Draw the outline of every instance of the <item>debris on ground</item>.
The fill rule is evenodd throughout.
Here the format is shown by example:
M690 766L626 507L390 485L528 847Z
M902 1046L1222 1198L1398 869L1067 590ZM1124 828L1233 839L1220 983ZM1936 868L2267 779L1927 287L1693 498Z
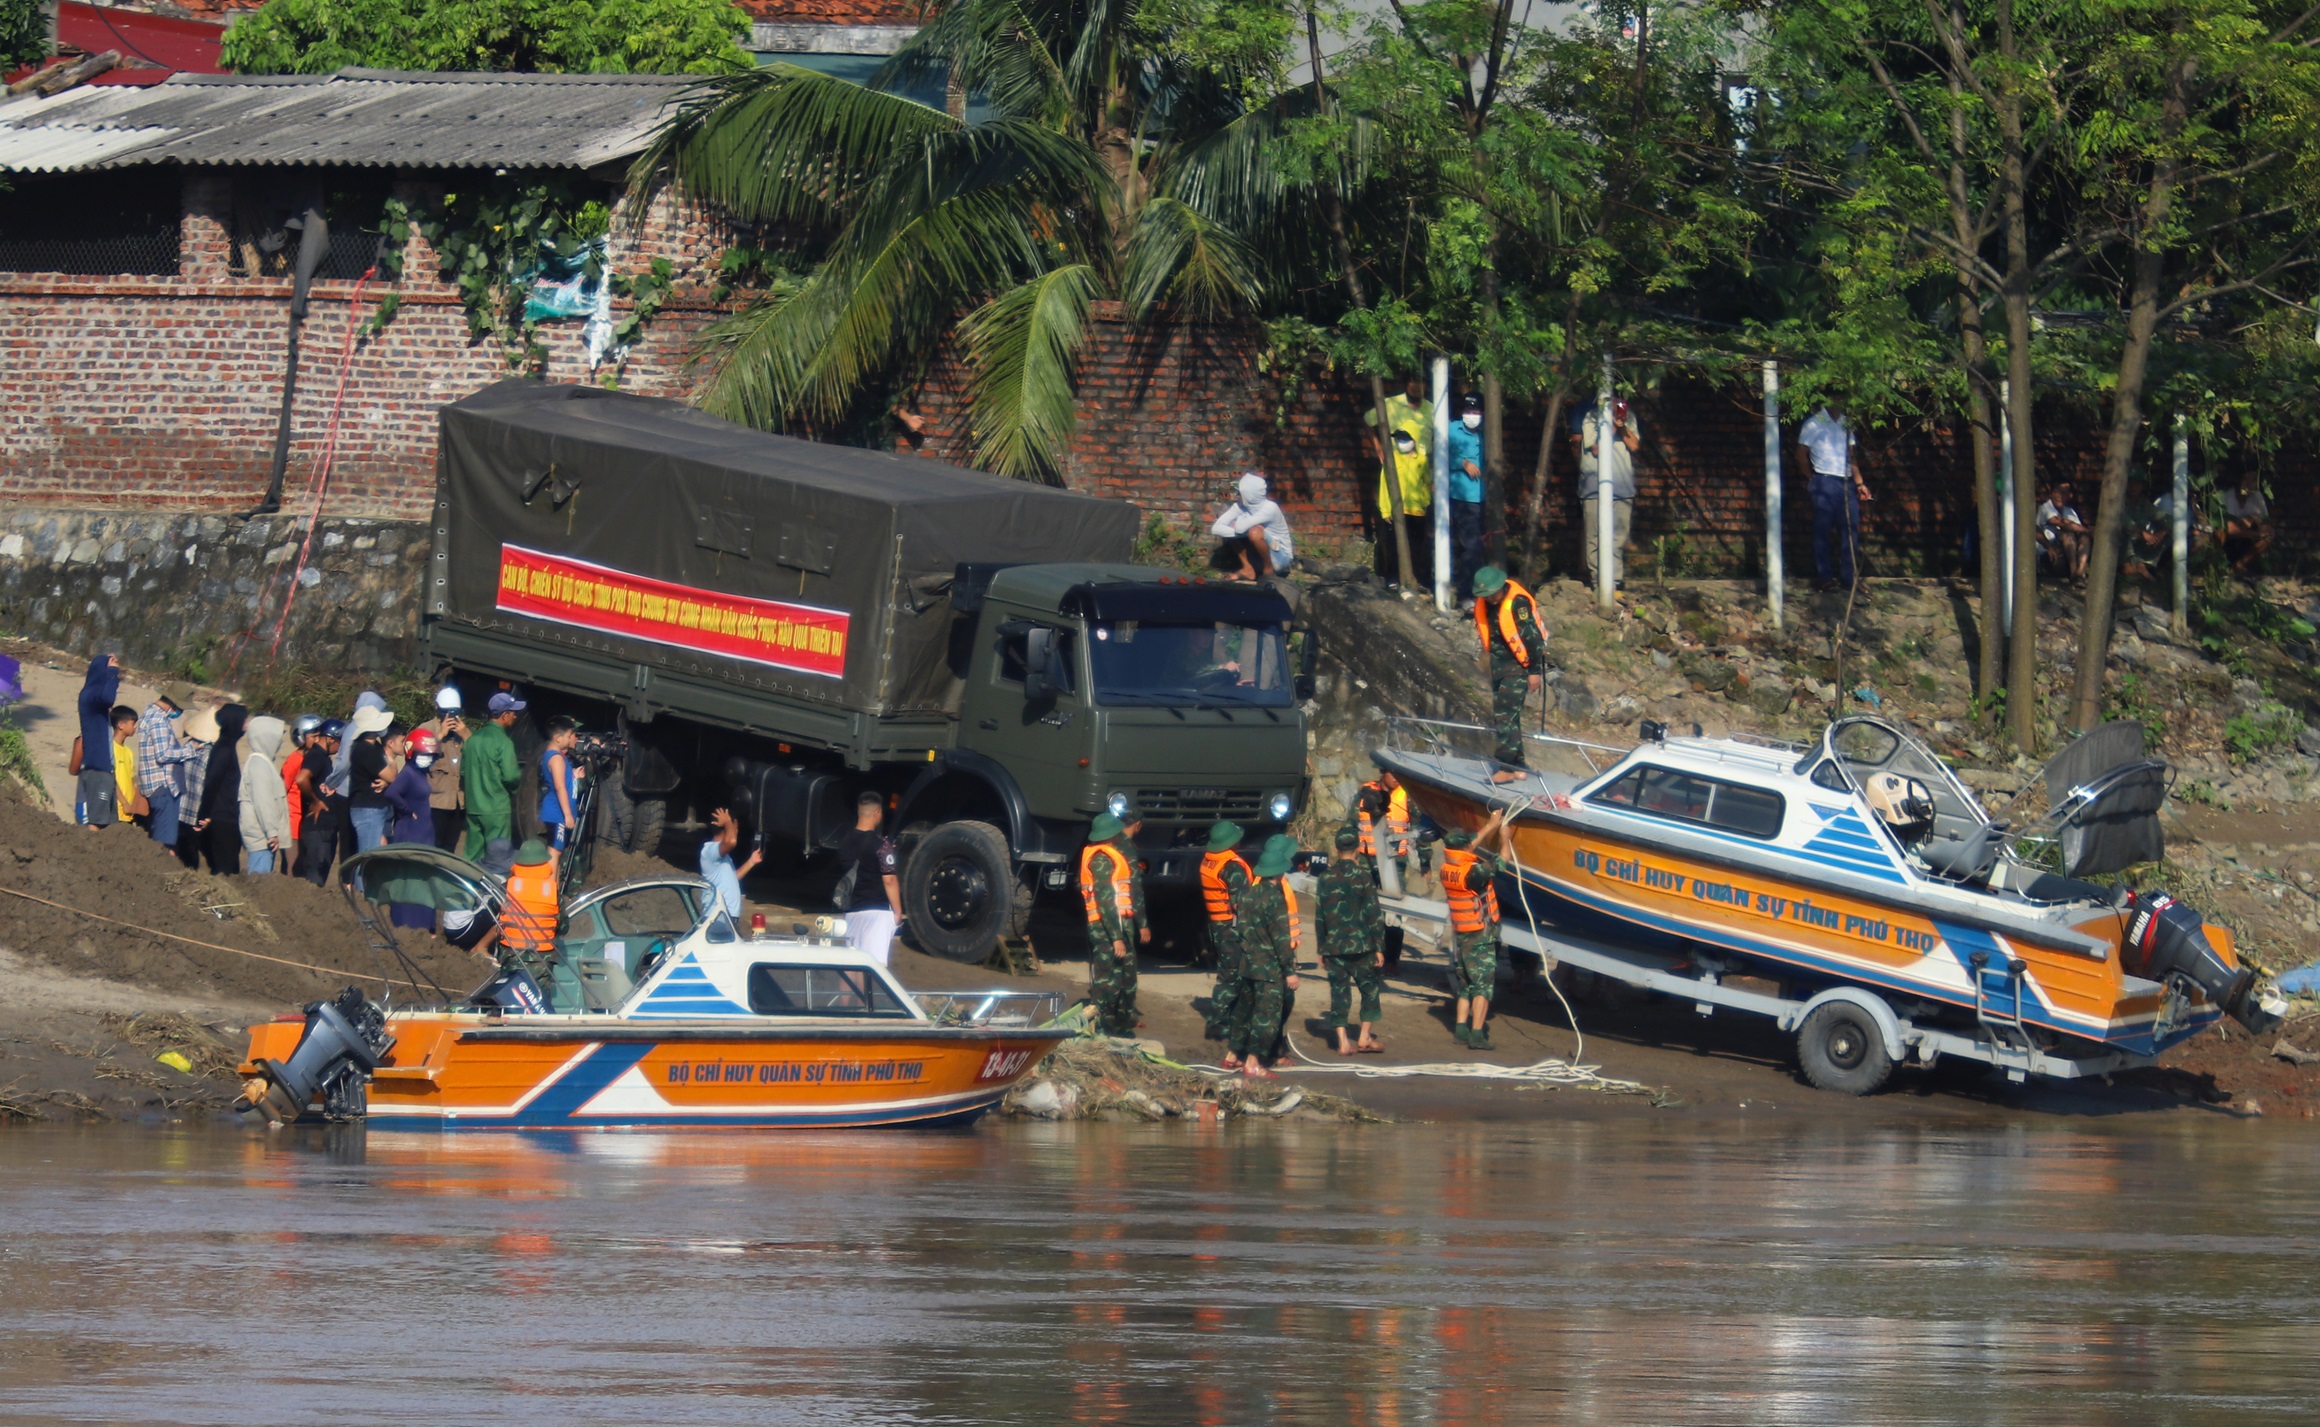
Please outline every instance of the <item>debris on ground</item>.
M1253 1086L1238 1078L1200 1071L1159 1056L1135 1042L1083 1035L1058 1045L1034 1074L1016 1085L1000 1103L1000 1114L1055 1120L1158 1120L1178 1118L1207 1123L1245 1116L1379 1123L1385 1118L1348 1100L1308 1089L1265 1083Z

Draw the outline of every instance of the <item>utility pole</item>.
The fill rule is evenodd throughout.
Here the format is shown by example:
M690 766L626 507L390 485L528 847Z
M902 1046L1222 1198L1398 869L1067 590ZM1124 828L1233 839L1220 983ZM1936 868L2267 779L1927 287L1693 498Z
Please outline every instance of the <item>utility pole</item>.
M1780 439L1778 363L1773 359L1762 362L1764 433L1766 539L1765 567L1769 615L1773 631L1782 632L1784 613L1784 577L1782 459Z
M1432 363L1431 441L1435 476L1432 509L1434 592L1438 612L1447 614L1455 608L1456 596L1452 590L1452 565L1448 489L1449 456L1448 452L1450 363L1447 356L1436 356Z
M1613 402L1613 356L1607 351L1602 361L1595 417L1595 451L1598 469L1596 491L1597 570L1596 575L1598 613L1609 618L1615 611L1614 569L1618 562L1614 542L1614 488L1612 447L1618 439Z
M2172 596L2171 631L2178 640L2187 639L2189 634L2188 609L2188 565L2190 541L2190 518L2188 506L2189 466L2189 442L2187 417L2178 412L2174 424L2171 500Z

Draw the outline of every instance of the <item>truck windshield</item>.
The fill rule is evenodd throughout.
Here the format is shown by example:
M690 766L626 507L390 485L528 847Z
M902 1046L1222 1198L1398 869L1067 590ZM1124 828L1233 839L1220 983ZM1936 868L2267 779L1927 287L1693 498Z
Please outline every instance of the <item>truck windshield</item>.
M1284 635L1281 626L1247 626L1221 622L1169 622L1118 620L1092 624L1090 645L1093 680L1099 702L1115 705L1185 706L1190 705L1287 707L1293 701Z

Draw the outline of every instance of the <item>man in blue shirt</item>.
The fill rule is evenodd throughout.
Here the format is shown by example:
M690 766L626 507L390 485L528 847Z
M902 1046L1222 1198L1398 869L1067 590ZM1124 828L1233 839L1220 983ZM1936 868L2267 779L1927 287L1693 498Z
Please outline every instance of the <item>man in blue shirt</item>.
M730 809L721 807L714 810L711 820L714 836L703 844L700 850L700 872L709 881L727 915L738 920L743 910L741 881L761 862L761 853L753 849L737 867L732 857L739 843L738 825Z
M1483 563L1484 452L1482 435L1483 405L1480 393L1469 392L1461 398L1459 420L1449 428L1447 443L1448 485L1453 562L1453 588L1463 595L1471 588L1471 576Z

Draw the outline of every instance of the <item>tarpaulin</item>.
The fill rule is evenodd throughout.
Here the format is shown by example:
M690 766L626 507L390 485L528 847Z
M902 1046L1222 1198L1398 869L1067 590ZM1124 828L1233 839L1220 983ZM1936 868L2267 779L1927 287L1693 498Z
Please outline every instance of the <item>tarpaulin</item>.
M1137 508L911 457L758 433L672 402L587 387L510 379L440 411L437 585L428 612L446 619L879 716L951 710L956 692L947 657L953 610L944 595L960 562L1126 562L1140 524Z

